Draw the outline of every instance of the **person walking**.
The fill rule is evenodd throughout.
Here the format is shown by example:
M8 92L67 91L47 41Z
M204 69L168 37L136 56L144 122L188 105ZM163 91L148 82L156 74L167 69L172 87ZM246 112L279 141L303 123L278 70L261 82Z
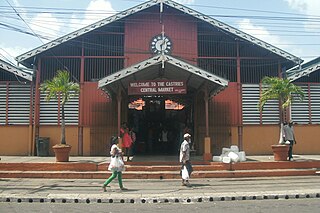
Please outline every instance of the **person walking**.
M161 142L161 149L165 151L163 152L166 154L168 154L169 150L168 134L168 131L166 127L164 127L161 132L159 138Z
M293 161L293 145L296 144L296 141L293 128L293 123L291 120L289 123L285 123L283 127L283 131L284 135L283 134L284 140L285 142L289 141L290 142L288 154L289 161Z
M119 140L119 138L114 136L111 139L111 143L112 145L110 150L111 160L109 165L108 168L109 171L112 171L112 175L105 181L102 187L104 192L106 192L106 188L111 181L117 177L118 177L118 181L120 189L123 190L127 190L127 189L123 187L122 178L122 171L124 171L125 170L122 153L121 149L118 146Z
M192 185L189 183L189 179L193 170L192 167L190 160L190 144L189 144L191 140L190 141L191 136L189 133L185 133L183 137L184 137L184 141L182 143L180 147L180 154L179 158L180 162L182 165L181 169L182 183L183 186L187 186L189 187ZM187 175L184 174L184 170L186 169L187 171Z
M125 152L124 152L127 157L127 161L130 161L130 150L133 142L131 137L130 134L129 128L126 122L124 122L121 127L120 130L120 135L122 139L122 147L123 147Z

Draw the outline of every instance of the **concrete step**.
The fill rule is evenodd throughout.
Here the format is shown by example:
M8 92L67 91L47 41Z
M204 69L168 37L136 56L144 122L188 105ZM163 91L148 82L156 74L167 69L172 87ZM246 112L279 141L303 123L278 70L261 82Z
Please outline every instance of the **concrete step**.
M316 175L318 170L320 169L320 161L295 161L291 162L287 161L277 162L261 162L249 161L246 162L226 164L219 162L193 162L193 167L194 171L192 177L197 178L233 177L251 177L274 176L285 176ZM28 162L24 163L0 163L0 178L45 178L84 179L91 178L104 179L111 174L107 171L108 163L86 162L65 162L59 163L53 162L41 163ZM179 171L182 166L177 162L126 162L126 170L123 174L124 178L135 179L180 179Z
M233 170L242 170L285 169L307 169L316 168L320 169L320 161L303 161L299 162L295 161L291 162L287 161L282 161L280 162L246 162L226 164L218 162L192 162L195 171L210 171ZM33 163L0 163L0 171L85 171L105 171L109 163L81 162L64 162L58 163L54 162L50 163ZM177 162L126 162L127 171L176 171L180 169L181 165Z
M171 166L166 165L162 165L150 166L151 165L144 166L130 165L126 165L126 171L155 171L178 171L181 169L181 165L169 165ZM193 165L193 170L196 171L209 171L228 170L230 168L228 164L218 164L214 165ZM109 164L100 164L98 167L98 171L105 171L108 167Z
M192 178L228 178L251 177L281 176L297 176L316 175L316 169L274 169L268 170L264 169L262 170L237 170L231 171L227 170L209 171L194 171L192 174ZM11 170L9 171L0 171L0 178L36 178L65 179L106 179L111 173L108 171L17 171ZM181 177L178 170L174 171L127 171L123 172L123 178L128 179L180 179Z

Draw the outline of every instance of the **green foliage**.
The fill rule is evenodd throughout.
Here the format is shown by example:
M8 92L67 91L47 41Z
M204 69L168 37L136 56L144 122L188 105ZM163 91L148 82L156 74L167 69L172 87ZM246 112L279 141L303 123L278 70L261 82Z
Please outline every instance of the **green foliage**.
M56 75L52 80L48 80L41 84L40 89L42 91L46 93L45 99L46 101L50 101L52 99L60 100L62 110L61 111L62 122L61 123L61 144L66 144L65 135L65 118L64 107L71 97L77 95L80 89L79 85L80 84L71 82L70 79L69 72L65 70L58 70Z
M59 100L59 95L61 99L62 97L61 104L63 105L73 96L77 94L79 91L79 85L80 84L71 82L70 79L69 72L65 70L58 70L56 75L52 80L48 80L43 83L40 88L41 90L42 91L46 93L45 101L49 101L53 99Z
M292 102L294 97L297 97L301 102L304 98L304 94L301 88L298 86L292 83L287 79L283 79L278 77L269 77L267 76L262 79L263 89L260 98L258 106L260 111L263 111L264 106L268 100L279 100L280 103L282 108L283 109L287 108Z

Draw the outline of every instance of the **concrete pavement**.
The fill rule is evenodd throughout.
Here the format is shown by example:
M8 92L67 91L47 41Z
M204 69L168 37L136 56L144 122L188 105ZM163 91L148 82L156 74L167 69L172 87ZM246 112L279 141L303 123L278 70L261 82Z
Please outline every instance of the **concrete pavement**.
M26 156L0 156L1 158L0 164L1 163L55 163L55 157L53 156L48 157ZM178 162L178 156L157 156L151 155L153 156L133 156L133 162L144 162L148 161L159 162ZM70 156L69 161L72 162L86 162L97 163L110 162L110 157L98 156L92 156L88 157L84 156ZM261 155L259 156L247 156L247 161L268 162L274 162L274 159L272 155ZM320 161L320 155L294 155L294 161ZM193 162L198 161L202 161L202 156L191 156Z
M211 178L191 179L192 187L183 187L179 179L163 179L159 178L149 179L123 179L124 185L130 190L126 191L120 191L116 179L112 182L107 192L102 192L103 179L64 179L26 178L0 178L0 202L22 202L79 203L174 203L208 202L240 200L283 199L314 198L320 198L320 189L319 180L320 176L315 175L311 176L257 177L227 178ZM1 156L0 166L18 163L34 165L34 163L55 163L55 157L35 157L13 156ZM74 157L70 156L70 163L81 163L104 164L110 160L108 157ZM306 162L313 165L320 160L320 155L294 155L295 162L302 163ZM255 162L270 163L274 162L273 156L247 156L249 162ZM152 156L152 162L159 162L176 163L177 157L175 156ZM134 163L146 162L151 156L137 156L133 159ZM101 172L102 178L107 178L111 173ZM294 166L291 161L285 164L285 166ZM193 162L201 159L193 156ZM264 172L269 172L265 168ZM298 168L295 170L303 170Z
M284 199L313 198L320 198L320 193L319 176L301 176L297 177L273 177L251 178L221 178L199 179L191 179L192 187L181 186L180 180L163 180L123 179L124 186L129 189L126 191L119 190L117 180L114 180L107 189L107 192L103 192L101 187L104 181L100 179L82 179L78 180L72 179L65 180L57 179L0 179L0 202L27 202L72 203L179 203L227 201L238 200Z
M293 162L289 161L274 161L273 156L248 156L246 162L242 162L226 164L221 162L213 162L203 161L201 156L192 156L192 162L194 169L193 174L194 178L226 178L249 177L286 176L298 176L315 175L320 166L319 156L315 155L310 155L304 156L295 154ZM56 178L63 179L104 179L108 172L106 169L111 157L70 157L70 162L60 162L56 163L54 157L36 157L14 156L4 156L0 163L0 178L47 178L52 179ZM134 156L131 162L126 162L126 172L122 175L128 179L180 179L179 171L181 166L176 156Z

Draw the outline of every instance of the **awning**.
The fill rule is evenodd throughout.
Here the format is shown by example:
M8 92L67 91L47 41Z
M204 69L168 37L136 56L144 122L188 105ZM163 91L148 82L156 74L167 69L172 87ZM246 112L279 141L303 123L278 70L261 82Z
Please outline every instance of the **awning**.
M182 80L186 82L189 91L196 91L201 89L204 84L207 88L210 96L214 96L226 87L228 86L228 80L208 72L196 66L176 58L172 56L160 54L136 64L119 71L100 80L98 84L98 87L107 93L109 96L114 97L120 89L127 90L129 82L140 80L170 79L175 80Z

